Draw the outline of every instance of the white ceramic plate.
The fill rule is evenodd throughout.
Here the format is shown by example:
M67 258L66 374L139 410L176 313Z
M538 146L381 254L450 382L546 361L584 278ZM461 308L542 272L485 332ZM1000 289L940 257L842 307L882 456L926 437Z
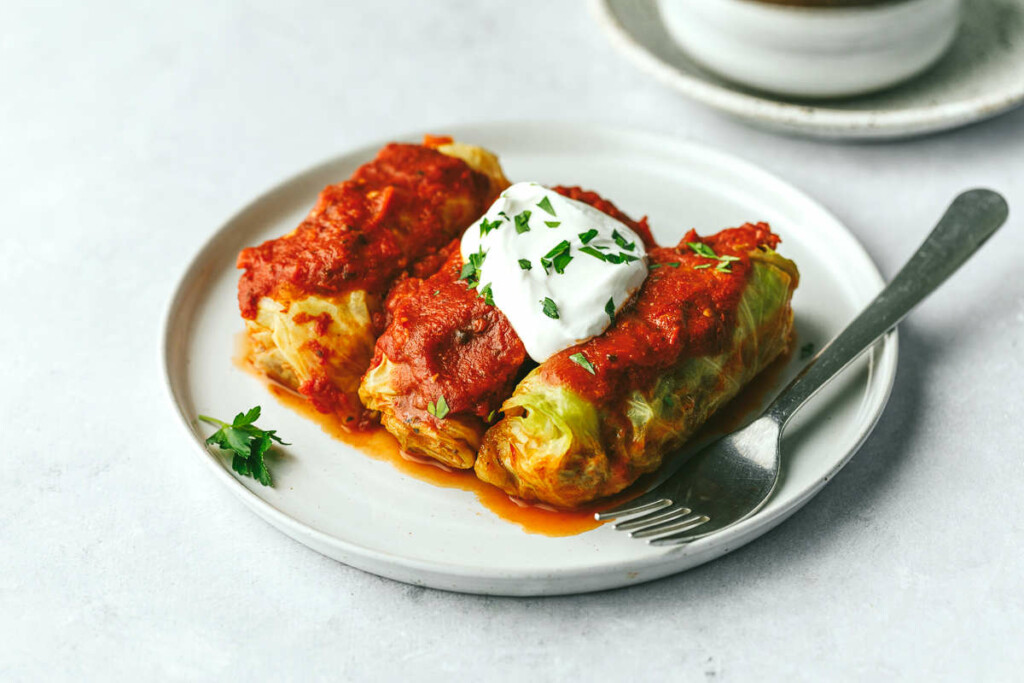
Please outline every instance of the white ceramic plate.
M839 100L797 100L756 92L720 78L702 68L676 44L663 25L656 0L592 0L596 16L617 47L642 68L688 97L759 127L792 134L839 139L882 139L907 137L949 129L992 117L1024 103L1024 0L965 0L963 11L963 25L949 53L934 67L914 80L876 94Z
M555 538L531 534L487 511L469 491L435 487L329 437L318 426L278 403L258 380L232 364L236 336L243 326L236 307L236 253L242 248L290 231L307 211L323 186L346 178L384 143L378 142L340 156L290 179L260 197L220 228L198 253L182 279L167 314L164 353L171 398L193 444L216 476L260 516L300 542L352 566L401 581L455 591L516 595L579 593L638 583L675 573L727 553L771 529L803 505L847 462L873 427L886 402L896 370L897 338L890 336L808 404L787 431L783 443L786 465L782 484L769 504L751 519L717 535L674 550L653 548L605 526L576 536ZM440 132L495 151L511 179L580 185L597 190L634 216L648 214L657 240L674 244L690 226L705 234L750 220L768 220L784 239L781 252L798 262L803 277L794 299L799 343L820 345L852 319L883 285L878 271L854 237L826 209L784 182L732 156L662 136L582 125L526 123L458 126ZM228 417L257 403L265 409L259 424L274 428L293 444L273 469L275 489L235 476L224 458L202 446L210 428L195 422L197 412ZM800 361L794 360L778 382L787 382Z

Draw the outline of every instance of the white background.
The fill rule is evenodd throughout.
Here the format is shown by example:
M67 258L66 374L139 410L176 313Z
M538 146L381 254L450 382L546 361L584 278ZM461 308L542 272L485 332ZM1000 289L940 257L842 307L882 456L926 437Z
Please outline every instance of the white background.
M166 4L71 3L61 9L3 3L0 14L0 379L0 679L180 679L627 680L636 679L740 680L1011 679L1024 670L1024 431L1022 415L1024 304L1020 215L1024 215L1024 110L952 133L898 143L849 145L775 137L722 118L663 88L613 52L583 3L555 2L433 2ZM382 580L321 557L260 522L210 476L182 434L163 391L157 334L172 287L200 243L236 209L287 175L351 147L411 130L493 119L551 119L633 126L700 141L754 161L812 194L846 221L889 277L916 247L953 195L971 185L1000 189L1011 203L1011 221L973 261L902 326L900 367L889 408L860 453L820 495L781 527L721 560L652 584L594 595L523 601L448 594Z

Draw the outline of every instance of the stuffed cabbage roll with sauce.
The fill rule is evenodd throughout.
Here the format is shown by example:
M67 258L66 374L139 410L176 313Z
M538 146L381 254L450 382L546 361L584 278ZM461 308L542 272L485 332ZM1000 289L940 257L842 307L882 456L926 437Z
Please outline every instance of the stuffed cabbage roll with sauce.
M495 157L487 151L443 138L426 138L423 145L391 143L382 149L374 160L357 169L350 179L324 189L313 209L296 229L281 237L241 251L236 265L244 271L238 285L238 299L249 341L248 361L266 376L304 395L321 412L337 414L354 427L367 417L356 395L360 380L372 357L376 335L383 321L383 301L393 281L404 272L428 276L444 261L444 247L479 217L508 184Z
M667 454L680 446L718 409L789 346L793 319L790 300L799 278L796 264L774 252L779 240L764 223L721 231L702 240L692 230L676 248L655 248L648 253L650 274L632 306L620 313L604 333L584 343L559 352L531 371L502 405L503 418L485 433L474 468L477 476L514 496L570 509L623 490L643 474L657 469Z
M382 425L396 437L406 452L435 459L457 469L472 468L487 425L494 422L503 401L510 396L517 381L533 363L509 320L487 295L485 283L475 282L468 275L458 241L450 245L451 256L441 270L429 278L411 278L397 283L387 302L389 324L378 340L374 357L360 387L360 397L368 409L379 411ZM556 194L586 205L624 224L649 247L655 246L645 219L636 222L600 196L579 187L553 187ZM556 234L551 216L538 209L531 219L535 230ZM516 229L522 232L528 223L520 222ZM531 267L544 268L539 259ZM558 264L550 264L552 275Z

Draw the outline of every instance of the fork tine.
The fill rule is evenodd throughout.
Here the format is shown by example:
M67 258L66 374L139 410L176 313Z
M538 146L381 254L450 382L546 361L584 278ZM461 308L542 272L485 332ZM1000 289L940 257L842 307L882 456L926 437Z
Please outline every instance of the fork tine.
M647 526L653 523L670 521L688 514L692 511L686 508L671 506L669 508L663 509L621 522L614 524L613 528L620 531L627 531Z
M710 521L710 518L705 515L699 514L694 514L681 519L652 525L636 531L630 532L630 536L634 538L647 538L690 529Z
M699 535L691 534L689 529L680 532L657 538L653 538L648 541L649 545L662 547L682 545L698 539Z
M709 534L709 532L701 531L694 532L693 527L682 530L657 538L649 540L648 543L655 546L672 546L686 544L700 539ZM723 529L713 529L715 534Z
M656 511L671 505L672 501L664 496L652 491L620 505L594 514L596 521L603 521L640 513Z

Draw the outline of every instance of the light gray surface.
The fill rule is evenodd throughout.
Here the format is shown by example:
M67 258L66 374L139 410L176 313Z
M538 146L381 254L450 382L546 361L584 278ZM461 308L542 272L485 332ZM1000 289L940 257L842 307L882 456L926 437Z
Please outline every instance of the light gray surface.
M1024 495L1023 363L1024 299L1020 218L1024 209L1024 110L947 135L888 145L834 145L769 136L713 115L654 83L616 55L579 3L486 4L467 1L288 8L286 3L141 9L137 4L72 7L57 11L6 4L0 10L0 172L3 320L0 337L5 389L0 400L0 680L70 678L447 679L535 680L665 678L730 680L913 679L1011 679L1024 667ZM157 333L171 287L201 241L229 214L280 178L341 150L409 129L496 118L551 118L631 125L705 142L760 163L816 196L845 220L890 276L915 248L954 193L970 185L989 185L1004 192L1011 203L1011 223L902 327L901 366L889 408L860 454L815 500L779 529L723 559L657 583L591 596L529 600L478 598L413 588L361 573L321 557L261 523L209 476L180 433L161 388Z

